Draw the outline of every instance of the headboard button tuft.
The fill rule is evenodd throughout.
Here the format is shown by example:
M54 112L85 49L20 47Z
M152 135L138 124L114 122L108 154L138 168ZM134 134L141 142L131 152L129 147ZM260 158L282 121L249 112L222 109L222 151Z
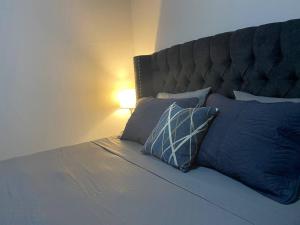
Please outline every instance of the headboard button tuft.
M138 97L154 96L156 92L169 91L196 90L210 86L213 88L212 92L218 91L228 97L232 97L232 90L239 88L257 95L259 94L271 97L291 97L300 98L300 59L299 55L300 45L300 32L293 32L300 30L300 19L278 23L274 23L261 26L248 28L199 39L198 40L164 49L152 55L134 57L142 59L136 66L136 73L140 72L141 82L136 82L137 86L137 90L142 89ZM137 69L140 63L140 70ZM290 73L286 71L294 71Z

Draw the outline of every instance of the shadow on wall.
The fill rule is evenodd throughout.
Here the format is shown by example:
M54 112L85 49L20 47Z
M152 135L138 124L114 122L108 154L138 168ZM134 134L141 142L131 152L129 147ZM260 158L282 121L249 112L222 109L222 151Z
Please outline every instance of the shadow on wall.
M252 0L245 0L243 1L235 0L161 0L159 2L159 11L158 18L154 26L156 30L156 37L153 38L155 45L155 51L160 50L178 44L217 34L251 26L255 26L273 22L277 22L299 18L300 0L273 0L270 5L270 1ZM146 20L148 17L141 17L140 20ZM148 6L143 7L151 9L148 2ZM146 45L151 46L148 42ZM153 12L152 16L156 16ZM145 21L146 25L149 22Z
M134 47L134 55L141 55L150 54L154 52L156 47L157 34L159 25L160 17L161 10L160 9L162 0L131 0L132 18L133 33Z

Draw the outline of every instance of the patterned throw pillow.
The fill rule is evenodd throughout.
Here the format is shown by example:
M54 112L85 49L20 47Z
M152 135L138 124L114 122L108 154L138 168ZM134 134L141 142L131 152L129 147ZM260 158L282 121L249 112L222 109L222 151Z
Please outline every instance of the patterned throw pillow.
M142 151L143 153L152 155L173 166L180 169L181 171L186 172L190 169L195 158L201 142L209 126L210 122L218 112L217 108L208 107L194 108L182 108L175 103L173 103L162 115L158 123L147 140Z

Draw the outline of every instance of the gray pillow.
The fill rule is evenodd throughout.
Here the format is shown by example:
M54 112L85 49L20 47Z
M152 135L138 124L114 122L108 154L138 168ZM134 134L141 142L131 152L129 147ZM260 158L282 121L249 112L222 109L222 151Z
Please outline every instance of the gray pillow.
M167 108L175 102L178 105L183 108L193 108L197 106L198 102L197 98L173 99L165 99L147 98L143 98L139 100L136 108L126 125L125 129L120 139L127 140L137 142L141 144L144 144L154 128L158 122L161 116Z
M209 87L207 88L198 90L189 92L178 93L174 94L171 93L161 92L157 94L157 98L163 99L174 98L178 99L187 98L198 98L199 100L199 105L202 106L205 102L206 98L209 93L211 89L211 87Z
M244 92L238 91L234 91L234 95L236 100L245 101L257 101L261 103L274 103L285 102L289 102L300 103L300 98L277 98L271 97L257 96Z

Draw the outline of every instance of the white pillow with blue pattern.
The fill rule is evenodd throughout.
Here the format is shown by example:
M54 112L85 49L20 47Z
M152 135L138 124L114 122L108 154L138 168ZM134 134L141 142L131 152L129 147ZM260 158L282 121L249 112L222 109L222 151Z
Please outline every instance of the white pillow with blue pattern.
M173 103L162 115L159 121L148 138L143 148L142 152L146 154L152 155L158 158L174 167L179 169L184 172L187 172L192 166L202 140L203 139L210 124L210 121L217 115L218 109L210 107L192 108L182 108L175 103Z

